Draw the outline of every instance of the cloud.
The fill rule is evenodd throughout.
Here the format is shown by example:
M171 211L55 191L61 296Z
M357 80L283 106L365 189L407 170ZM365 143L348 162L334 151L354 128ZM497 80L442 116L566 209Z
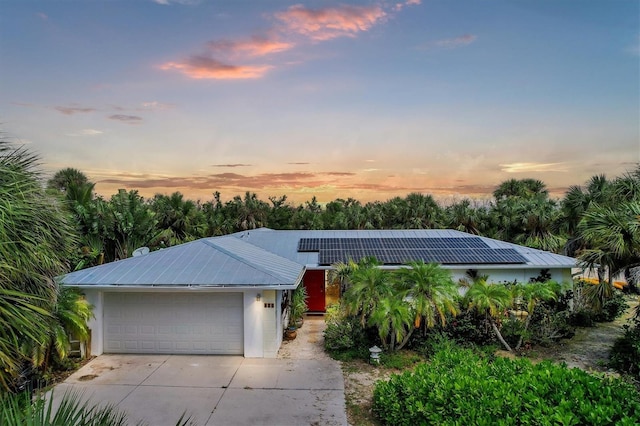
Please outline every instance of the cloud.
M115 114L108 117L109 119L124 122L130 124L137 124L141 122L143 120L142 117L131 115L117 114Z
M103 132L99 130L95 129L83 129L81 132L81 134L89 136L100 135L98 134L103 134Z
M541 172L568 172L567 167L565 163L526 163L520 163L500 164L501 171L509 173L518 173Z
M294 165L308 165L312 163L306 162L289 162L285 164Z
M88 113L96 111L96 109L91 107L87 107L69 106L68 107L62 106L55 106L54 109L65 115L73 115L77 113Z
M100 180L99 183L116 185L134 188L181 188L198 189L231 188L244 191L248 189L261 189L275 187L295 187L303 183L307 185L319 185L324 182L316 174L307 172L297 172L293 173L267 173L251 176L234 173L224 173L199 176L176 177L122 174Z
M76 133L71 133L65 134L68 136L76 137L81 136L95 136L103 133L102 131L94 129L84 129Z
M355 176L356 174L357 173L349 172L326 172L323 174L325 174L329 176Z
M250 167L254 165L250 164L246 164L238 163L236 164L215 164L211 166L214 167L233 168L240 167Z
M288 42L264 36L253 35L249 40L221 40L211 41L207 43L207 47L215 54L240 55L246 55L251 57L262 56L274 53L282 52L290 49L295 46L292 42Z
M150 101L152 102L144 102L140 105L142 105L142 110L162 110L171 109L175 107L175 105L171 104L163 103L155 101Z
M201 0L152 0L154 3L167 6L172 4L185 5L196 5L201 3Z
M446 39L439 40L434 42L433 45L442 48L446 48L450 49L467 46L475 42L479 38L475 35L469 34L465 34L454 38Z
M37 15L41 20L46 21L49 19L48 15L44 14L46 13L40 12L38 13L37 14Z
M276 21L276 25L266 30L264 35L253 35L248 38L212 40L205 44L206 53L189 56L186 60L170 61L160 65L160 69L166 71L178 71L191 79L254 79L261 78L275 66L266 64L247 64L247 60L259 57L266 57L295 48L306 38L315 42L331 40L340 37L354 37L358 34L369 30L376 25L384 21L395 12L393 7L388 5L357 6L351 5L343 5L314 9L307 8L298 3L285 10L269 15ZM401 7L420 4L421 0L408 0L397 4ZM154 0L161 4L170 4L173 0ZM283 64L298 64L289 60ZM295 42L290 39L301 35Z
M409 0L400 3L396 3L393 8L396 11L401 11L404 7L408 6L419 5L421 4L421 0Z
M301 4L290 6L285 12L278 12L273 15L284 27L285 31L303 35L317 41L323 41L345 36L352 37L361 32L367 31L388 15L380 6L361 6L343 5L318 9L307 9Z
M268 65L233 65L225 64L215 59L199 55L195 55L183 62L169 62L159 66L163 70L178 70L188 77L195 79L254 79L262 77L272 67Z

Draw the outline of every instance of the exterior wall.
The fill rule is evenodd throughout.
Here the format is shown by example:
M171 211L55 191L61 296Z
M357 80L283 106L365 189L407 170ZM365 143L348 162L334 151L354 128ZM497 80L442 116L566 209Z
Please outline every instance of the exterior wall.
M258 289L254 290L248 290L244 292L244 356L248 358L262 358L264 353L263 311L264 297L261 290ZM257 302L256 298L258 294L261 294L261 300Z
M538 276L542 268L540 269L476 269L480 275L489 275L489 282L511 282L516 281L520 283L528 283L530 279ZM560 282L572 282L571 270L567 268L562 268L558 269L548 269L551 274L551 279ZM451 270L455 282L456 281L467 278L466 270Z
M103 351L103 292L96 290L83 290L87 300L93 307L93 317L88 322L88 326L90 329L90 333L91 339L88 354L90 356L102 355Z
M276 316L277 320L276 327L276 340L278 349L281 347L283 339L283 331L285 327L283 320L282 305L284 293L286 291L280 290L276 290Z
M262 357L269 358L276 358L279 347L277 336L279 334L278 323L278 312L276 301L276 290L267 290L262 292L263 310L262 314L263 336L263 352Z

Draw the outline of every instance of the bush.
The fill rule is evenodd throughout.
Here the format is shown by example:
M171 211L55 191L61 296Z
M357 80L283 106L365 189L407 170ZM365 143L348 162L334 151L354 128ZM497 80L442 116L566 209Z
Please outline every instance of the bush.
M465 310L455 317L451 317L447 318L447 322L445 327L441 329L443 334L459 343L469 343L481 345L490 344L494 344L496 340L489 321L482 315L477 314L474 310Z
M515 425L527 424L546 425L586 425L603 424L634 425L640 423L640 397L634 387L617 378L598 378L578 369L572 369L546 361L535 365L526 359L489 358L467 349L452 348L438 351L429 364L419 364L414 371L392 376L388 381L378 382L374 390L373 412L386 424L401 425L431 424L436 425L467 425L492 424Z
M594 319L597 322L609 322L613 321L622 315L628 307L626 299L623 293L619 290L615 290L612 297L604 301L601 311L595 314Z
M610 353L610 361L609 365L624 374L628 374L640 381L640 316L637 315L630 320L630 324L623 325L625 330L623 335L615 341Z
M327 314L325 318L326 326L324 333L324 346L326 351L333 357L337 359L344 360L356 358L361 358L368 359L369 355L366 334L358 318L345 315L339 305L334 305L327 309Z
M575 333L574 329L569 320L571 313L564 305L542 302L536 308L533 315L529 329L530 334L529 338L532 344L547 346L563 338L571 338Z

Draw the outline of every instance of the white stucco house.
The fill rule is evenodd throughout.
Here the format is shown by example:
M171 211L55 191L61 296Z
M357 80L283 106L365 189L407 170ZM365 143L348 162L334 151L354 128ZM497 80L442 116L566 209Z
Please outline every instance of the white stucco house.
M572 258L452 230L411 230L279 231L262 228L232 235L202 239L135 257L70 273L60 278L61 285L80 287L94 306L94 319L90 322L91 334L90 350L92 355L107 353L188 354L230 354L248 357L275 357L281 344L286 318L286 306L290 291L302 284L307 288L309 311L322 313L326 306L327 272L335 262L372 255L384 261L385 267L396 268L408 260L437 261L452 272L454 279L461 279L470 268L490 276L490 280L527 282L547 269L555 281L569 281L576 261Z

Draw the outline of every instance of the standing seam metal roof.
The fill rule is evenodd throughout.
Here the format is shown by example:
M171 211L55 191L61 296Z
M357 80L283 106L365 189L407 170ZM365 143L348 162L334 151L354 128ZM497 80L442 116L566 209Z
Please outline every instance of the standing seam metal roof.
M297 286L304 270L304 266L233 237L219 237L208 239L203 239L138 256L70 273L61 278L61 284L79 286L157 286L182 287L187 286L220 287Z
M513 248L527 260L527 264L505 265L456 265L456 267L480 269L493 268L571 268L576 266L576 260L569 257L453 230L293 230L277 231L266 228L262 228L226 236L202 239L135 257L70 273L60 278L63 285L94 286L233 287L287 286L293 289L300 281L305 267L318 268L318 252L297 252L299 238L441 238L445 237L462 238L480 238L491 248Z

